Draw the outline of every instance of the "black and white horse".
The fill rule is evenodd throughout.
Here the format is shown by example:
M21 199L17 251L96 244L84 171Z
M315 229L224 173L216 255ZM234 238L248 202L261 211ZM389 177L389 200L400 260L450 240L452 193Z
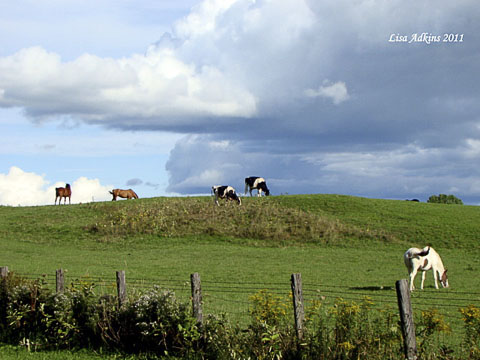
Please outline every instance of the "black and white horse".
M237 194L234 188L230 186L212 186L212 192L215 196L215 202L218 206L219 204L218 199L226 199L227 203L229 201L237 201L238 204L241 205L241 200L239 196Z
M250 194L251 197L252 195L252 190L257 189L258 193L257 192L257 196L262 196L262 192L264 192L266 196L270 196L270 192L269 189L268 189L264 178L260 177L248 177L246 178L245 179L245 195L247 194L247 190Z

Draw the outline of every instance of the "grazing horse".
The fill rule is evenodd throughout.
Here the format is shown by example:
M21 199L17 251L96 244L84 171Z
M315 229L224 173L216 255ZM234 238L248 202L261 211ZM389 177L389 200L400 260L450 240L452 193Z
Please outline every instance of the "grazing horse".
M246 195L248 190L250 194L251 197L252 195L252 190L257 189L258 193L257 192L257 196L262 196L262 192L264 192L266 196L270 196L270 192L267 187L265 179L261 177L256 177L252 176L252 177L245 178L245 190L244 194Z
M213 186L212 188L212 192L215 196L215 202L218 206L219 204L218 199L226 199L227 203L229 201L237 201L238 204L241 205L241 201L240 197L236 194L236 192L234 188L230 186Z
M113 195L113 197L112 201L116 201L117 197L131 199L138 199L138 195L131 189L126 190L120 189L114 189L111 191L108 192Z
M439 279L443 287L445 288L449 287L447 275L447 269L445 269L442 261L438 253L434 249L428 246L423 249L411 248L406 251L404 255L404 261L409 273L410 279L410 291L414 291L414 280L418 271L422 271L421 289L423 290L426 273L426 271L432 269L435 283L435 288L438 289L437 279Z
M61 203L62 198L64 198L64 204L66 204L66 200L68 196L69 202L70 205L71 201L71 196L72 192L71 189L70 184L66 184L65 188L63 187L59 187L55 189L56 191L55 206L58 198L59 200L58 204L60 205Z

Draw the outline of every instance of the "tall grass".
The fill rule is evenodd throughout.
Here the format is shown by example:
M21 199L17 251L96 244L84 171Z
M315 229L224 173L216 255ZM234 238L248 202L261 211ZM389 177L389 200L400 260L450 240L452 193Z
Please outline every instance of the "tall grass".
M101 217L85 228L90 232L106 238L131 236L141 234L155 235L161 237L177 237L195 235L217 236L251 240L265 244L279 246L307 244L339 244L354 239L367 239L372 240L387 237L379 231L366 230L351 224L345 224L340 221L316 212L310 212L294 207L287 207L277 202L273 202L268 199L256 199L256 201L244 201L244 205L240 206L233 203L229 203L218 206L199 198L181 199L176 198L168 201L146 202L132 206L112 207L106 204Z

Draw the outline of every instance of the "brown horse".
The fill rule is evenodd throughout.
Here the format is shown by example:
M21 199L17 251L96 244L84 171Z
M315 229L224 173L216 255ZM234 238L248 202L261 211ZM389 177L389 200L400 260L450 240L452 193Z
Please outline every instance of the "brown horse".
M64 198L64 204L66 204L66 200L68 196L69 202L70 205L71 201L71 196L72 192L71 189L70 184L66 184L65 189L64 187L60 187L56 188L56 194L55 205L57 201L58 198L59 200L58 204L60 205L61 203L62 198Z
M111 191L108 192L113 195L113 197L112 201L116 201L117 197L131 199L138 199L138 195L131 189L126 190L120 189L114 189Z

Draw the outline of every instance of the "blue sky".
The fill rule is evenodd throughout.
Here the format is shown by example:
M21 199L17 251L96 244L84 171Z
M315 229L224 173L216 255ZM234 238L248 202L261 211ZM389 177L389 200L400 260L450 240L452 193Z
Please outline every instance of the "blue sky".
M0 2L0 33L10 35L0 37L0 129L4 135L0 147L0 205L40 205L53 203L55 186L71 182L74 202L110 200L108 189L132 187L141 196L208 194L211 185L228 184L243 192L243 178L254 175L265 177L273 194L298 193L334 193L390 199L418 198L425 202L431 194L454 194L469 204L480 204L480 111L478 75L480 68L480 10L475 1L424 1L236 0L90 1L60 0Z

